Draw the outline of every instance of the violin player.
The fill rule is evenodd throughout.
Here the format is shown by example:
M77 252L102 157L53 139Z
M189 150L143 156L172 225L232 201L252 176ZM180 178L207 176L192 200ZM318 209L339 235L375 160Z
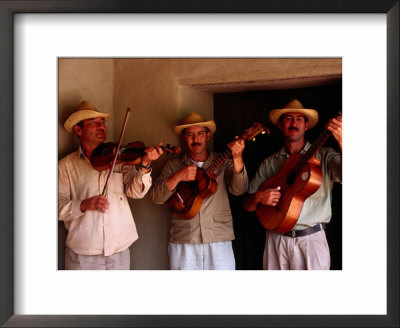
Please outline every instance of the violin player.
M152 183L151 174L151 163L159 158L163 151L159 146L146 148L145 153L138 168L121 163L116 164L111 175L110 168L99 172L94 168L90 161L93 151L106 140L107 132L106 122L111 114L98 112L95 106L83 100L65 122L64 127L66 131L77 136L81 142L78 150L66 156L59 161L58 170L59 181L58 188L58 220L63 221L67 232L65 262L65 270L130 270L130 255L129 246L138 239L138 235L127 197L138 199L143 198L148 191ZM109 180L106 178L110 172Z
M326 224L330 222L332 212L331 207L331 192L335 181L341 183L342 179L341 162L342 136L342 117L338 116L328 122L325 128L332 133L340 148L340 153L329 147L323 147L318 150L315 157L320 160L320 168L322 172L322 179L319 188L305 200L297 221L291 230L284 234L271 230L266 230L266 239L263 260L263 269L268 270L330 270L330 254L325 232ZM275 207L283 196L280 187L259 190L260 185L265 181L279 174L285 163L292 154L300 153L304 154L312 146L305 138L305 132L315 126L318 121L318 112L313 109L305 109L299 101L294 99L283 108L271 110L269 114L269 119L282 132L285 144L279 151L267 158L262 162L250 184L248 193L251 194L244 200L244 209L248 211L256 211L258 205L262 204L268 206Z
M198 213L192 219L184 219L173 214L168 249L171 270L235 270L235 260L232 247L232 242L234 235L232 217L228 199L227 190L234 195L240 195L246 193L248 186L248 178L246 169L243 162L242 155L244 148L244 141L237 138L228 144L232 156L217 169L216 174L217 189L213 194L204 200ZM157 204L164 204L176 190L179 183L194 181L200 168L207 169L219 155L208 150L207 146L212 135L217 130L214 120L207 121L200 115L193 112L187 116L181 125L174 126L174 131L181 137L187 152L179 157L169 160L162 169L160 175L150 191L150 198Z

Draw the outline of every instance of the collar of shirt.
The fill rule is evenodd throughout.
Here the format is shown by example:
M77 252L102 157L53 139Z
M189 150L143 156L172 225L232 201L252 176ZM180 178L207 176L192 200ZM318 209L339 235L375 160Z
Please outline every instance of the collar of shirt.
M90 161L88 157L87 157L83 151L82 147L80 145L79 147L79 155L81 159L85 159L86 161L90 163Z
M284 146L276 153L275 153L274 157L286 157L288 158L290 156L285 146ZM310 144L307 140L306 143L301 152L303 155L311 146L311 142Z
M212 163L214 159L214 153L209 151L207 159L204 161L203 168L208 168ZM183 162L187 165L191 165L193 164L193 160L191 159L187 153L185 153L182 158Z
M204 165L204 161L200 162L197 162L193 160L192 161L196 166L200 168Z

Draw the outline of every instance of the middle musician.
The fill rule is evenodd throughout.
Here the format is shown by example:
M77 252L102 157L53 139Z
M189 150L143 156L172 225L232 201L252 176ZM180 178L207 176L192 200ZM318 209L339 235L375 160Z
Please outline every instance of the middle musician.
M235 140L227 145L232 156L219 165L215 172L216 190L212 195L204 199L198 212L193 218L187 219L178 214L173 212L168 249L170 262L170 269L175 270L235 270L235 260L231 241L235 239L232 218L227 191L236 196L244 194L248 188L248 175L242 159L242 154L245 146L243 140L235 136ZM176 192L178 184L185 181L193 181L203 173L198 168L207 169L219 155L207 149L208 143L216 129L215 121L207 121L200 115L194 112L187 116L181 125L174 126L174 131L181 136L186 147L187 152L180 157L169 160L162 169L161 173L150 191L150 196L154 203L163 205ZM178 195L178 201L182 201L194 195Z

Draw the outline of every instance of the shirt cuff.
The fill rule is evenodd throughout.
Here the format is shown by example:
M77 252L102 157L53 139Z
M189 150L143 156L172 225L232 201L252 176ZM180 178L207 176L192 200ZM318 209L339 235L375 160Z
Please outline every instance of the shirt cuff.
M162 188L169 196L167 197L169 197L175 192L176 192L177 185L173 190L169 190L167 186L167 183L168 179L165 179L163 182Z
M142 172L139 168L139 171L138 178L143 185L144 187L142 191L140 192L140 196L142 197L147 193L150 188L152 184L151 170L148 172L146 173Z
M243 168L241 172L238 173L234 170L236 169L233 169L233 173L238 176L244 176L246 172L246 169L244 165Z
M85 212L82 212L80 208L81 201L72 201L72 214L74 218L79 218L79 217L84 215Z
M146 173L141 170L141 168L140 163L136 168L137 172L142 175L147 175L151 173L152 172L152 168L150 166L150 171Z

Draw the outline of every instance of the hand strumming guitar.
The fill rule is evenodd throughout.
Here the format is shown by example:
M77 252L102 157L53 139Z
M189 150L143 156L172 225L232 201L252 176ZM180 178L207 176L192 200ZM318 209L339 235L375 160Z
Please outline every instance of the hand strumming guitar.
M168 178L167 183L167 188L171 191L175 189L179 182L184 181L191 181L195 180L196 176L197 169L196 165L192 164L194 165L185 166L176 172Z
M280 188L279 186L273 189L266 189L258 191L253 195L247 198L244 203L244 208L245 210L250 212L255 211L258 204L260 203L264 205L272 206L276 206L279 201L281 196Z

